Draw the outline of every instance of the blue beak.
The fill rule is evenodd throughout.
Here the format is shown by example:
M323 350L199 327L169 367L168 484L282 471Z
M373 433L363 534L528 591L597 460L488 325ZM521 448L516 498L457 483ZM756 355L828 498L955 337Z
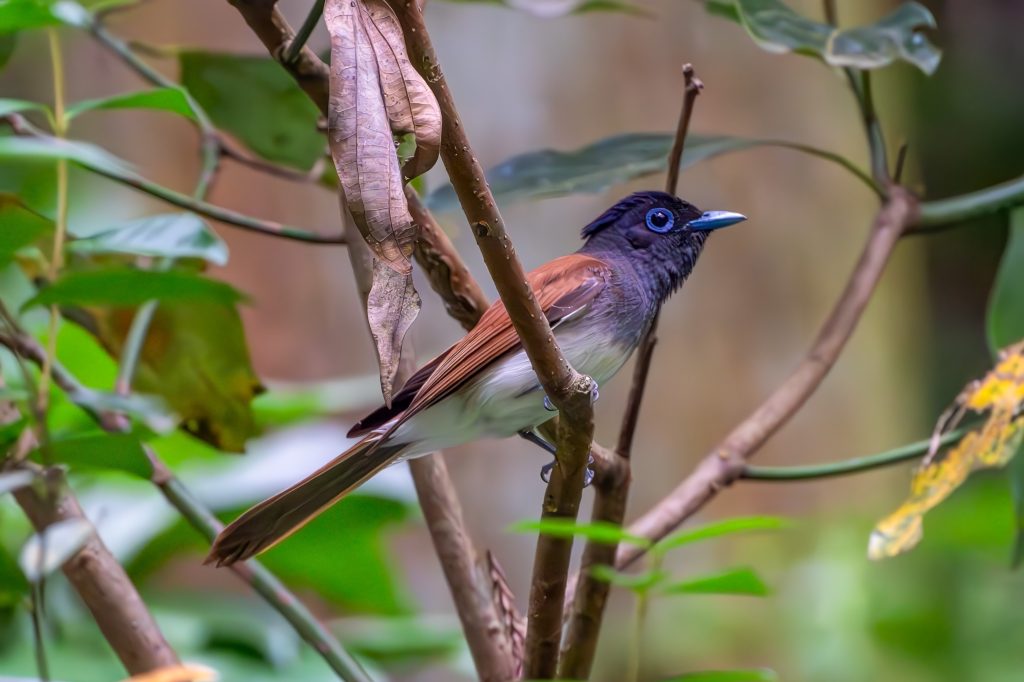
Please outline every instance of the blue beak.
M709 211L704 213L700 218L690 221L687 225L690 229L700 231L711 231L730 226L748 219L744 215L737 213L725 211Z

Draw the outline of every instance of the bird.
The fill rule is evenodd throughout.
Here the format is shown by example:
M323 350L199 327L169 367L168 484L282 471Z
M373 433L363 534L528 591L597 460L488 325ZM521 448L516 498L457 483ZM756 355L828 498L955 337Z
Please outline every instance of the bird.
M205 562L222 566L245 560L274 546L390 464L482 438L524 435L551 418L555 409L545 395L502 302L497 301L486 310L475 326L461 339L412 375L387 407L383 405L356 423L347 435L362 439L301 481L243 513L218 535ZM712 231L747 220L742 214L725 211L701 211L692 204L667 192L643 191L620 200L582 229L583 246L573 254L559 257L528 273L527 279L566 359L577 371L592 378L595 389L614 376L632 354L664 301L689 277Z

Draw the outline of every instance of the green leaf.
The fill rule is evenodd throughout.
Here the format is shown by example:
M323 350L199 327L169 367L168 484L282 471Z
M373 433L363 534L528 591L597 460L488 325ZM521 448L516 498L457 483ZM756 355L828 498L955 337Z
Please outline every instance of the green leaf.
M188 96L182 89L174 87L166 87L117 95L105 98L94 99L78 102L67 108L66 117L70 119L85 112L97 110L130 109L153 109L178 114L196 122L197 118Z
M307 170L325 153L326 139L317 129L319 113L316 107L277 62L269 58L220 53L184 51L179 54L182 84L207 113L217 126L231 133L257 154L269 160Z
M663 553L675 548L689 544L736 533L769 530L778 530L790 526L789 522L783 518L768 516L751 516L734 518L712 523L701 527L679 531L664 538L654 545L653 551Z
M1010 213L1010 228L1008 238L990 298L987 313L987 332L990 349L995 356L999 349L1007 346L1024 337L1024 208L1017 208Z
M102 253L121 253L173 258L200 258L217 265L226 265L228 258L228 250L223 240L197 215L189 213L171 213L151 216L124 223L86 238L73 241L67 246L72 252L89 254Z
M15 32L20 30L42 28L50 26L66 25L82 27L91 21L91 16L87 10L77 3L66 0L6 0L0 3L0 34Z
M212 301L231 304L242 299L242 295L228 284L183 271L151 271L120 267L66 272L25 304L25 308L44 305L93 305L126 306L139 305L149 300L174 301Z
M35 477L34 472L26 470L8 471L0 474L0 495L18 490L32 483Z
M668 575L664 570L654 569L637 574L626 573L618 571L607 565L595 565L590 568L591 574L597 579L632 591L637 594L645 593L665 580Z
M861 69L877 69L899 60L910 63L929 75L935 71L941 58L941 51L932 45L920 29L937 27L934 18L925 7L915 2L905 3L884 18L872 24L841 30L800 15L779 0L735 0L735 7L742 25L761 48L770 52L794 52L822 58L829 65Z
M323 381L292 384L275 382L270 384L266 392L257 396L252 405L258 425L262 427L273 426L277 427L327 416L373 408L380 400L372 398L379 388L379 378L377 374Z
M463 645L463 637L456 620L448 617L413 617L364 618L345 619L335 628L347 648L356 655L383 662L402 662L407 663L450 656L457 653Z
M240 453L257 430L251 407L252 400L262 387L252 368L240 317L234 305L226 301L203 300L163 302L156 308L142 349L133 388L161 396L179 417L186 431L223 451ZM95 312L93 319L101 342L111 355L119 357L136 311L131 308Z
M33 244L52 231L53 223L48 219L27 208L18 197L4 193L0 193L0 250L0 264L4 264L10 261L18 251Z
M19 113L29 111L42 111L49 112L49 108L43 104L24 100L0 98L0 116L4 116L15 113Z
M54 523L45 528L42 532L32 536L22 549L19 559L19 564L28 581L36 582L58 569L85 545L95 532L92 525L86 518L78 517Z
M569 519L526 520L517 522L508 527L510 531L524 533L537 532L554 537L567 538L579 536L595 542L609 544L625 543L642 547L648 547L652 544L650 540L642 537L630 534L619 526L608 522L578 523Z
M1011 557L1011 567L1017 570L1024 562L1024 446L1021 446L1007 467L1007 472L1010 482L1010 487L1013 500L1015 518L1014 523L1016 531Z
M4 68L10 59L12 57L17 44L17 34L0 34L0 71Z
M581 14L595 12L618 12L643 16L651 14L643 8L632 3L621 0L447 0L455 4L479 4L501 6L522 11L539 18L556 18L574 14Z
M0 160L29 161L46 162L65 159L93 169L120 177L133 175L131 169L124 161L94 145L87 143L50 137L40 138L8 137L0 137Z
M748 568L738 568L715 574L667 584L661 587L659 591L665 594L725 594L759 596L765 596L769 594L769 589L755 572Z
M673 143L673 135L660 133L628 133L607 138L573 151L541 150L512 157L489 170L487 178L495 197L504 203L557 197L577 193L600 193L615 185L666 171L668 153ZM830 160L851 171L870 186L873 182L850 162L841 156L803 145L774 140L711 136L689 135L680 165L682 169L725 153L763 146L790 148ZM451 185L444 185L427 196L426 203L434 212L457 211L460 204Z
M37 461L52 461L68 464L72 469L115 470L122 471L147 480L151 478L153 471L151 463L137 436L125 434L95 434L57 440L32 452L31 457Z
M691 672L664 680L661 682L777 682L779 678L775 672L769 669L746 669L744 670L724 670Z

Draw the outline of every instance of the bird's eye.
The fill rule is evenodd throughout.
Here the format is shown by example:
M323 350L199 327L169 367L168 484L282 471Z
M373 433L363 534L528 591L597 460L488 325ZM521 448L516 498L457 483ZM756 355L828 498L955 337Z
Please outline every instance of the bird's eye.
M649 229L655 232L664 233L672 229L674 222L674 217L672 213L666 209L662 208L653 208L646 213L646 224Z

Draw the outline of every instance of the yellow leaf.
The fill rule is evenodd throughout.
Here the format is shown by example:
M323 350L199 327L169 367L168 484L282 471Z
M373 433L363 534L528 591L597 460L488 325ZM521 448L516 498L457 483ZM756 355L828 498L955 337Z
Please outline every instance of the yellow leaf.
M954 428L966 412L989 413L986 422L978 429L966 435L956 446L940 455L934 446L913 476L909 498L895 511L877 524L869 539L868 555L872 560L891 557L913 548L921 540L924 514L947 498L976 470L1002 467L1012 458L1024 437L1024 415L1020 415L1024 399L1024 340L1003 350L995 367L981 379L973 382L964 389L950 408L939 419L933 439L934 444L946 432Z
M161 668L127 678L124 682L215 682L219 677L214 669L195 664L182 664Z

